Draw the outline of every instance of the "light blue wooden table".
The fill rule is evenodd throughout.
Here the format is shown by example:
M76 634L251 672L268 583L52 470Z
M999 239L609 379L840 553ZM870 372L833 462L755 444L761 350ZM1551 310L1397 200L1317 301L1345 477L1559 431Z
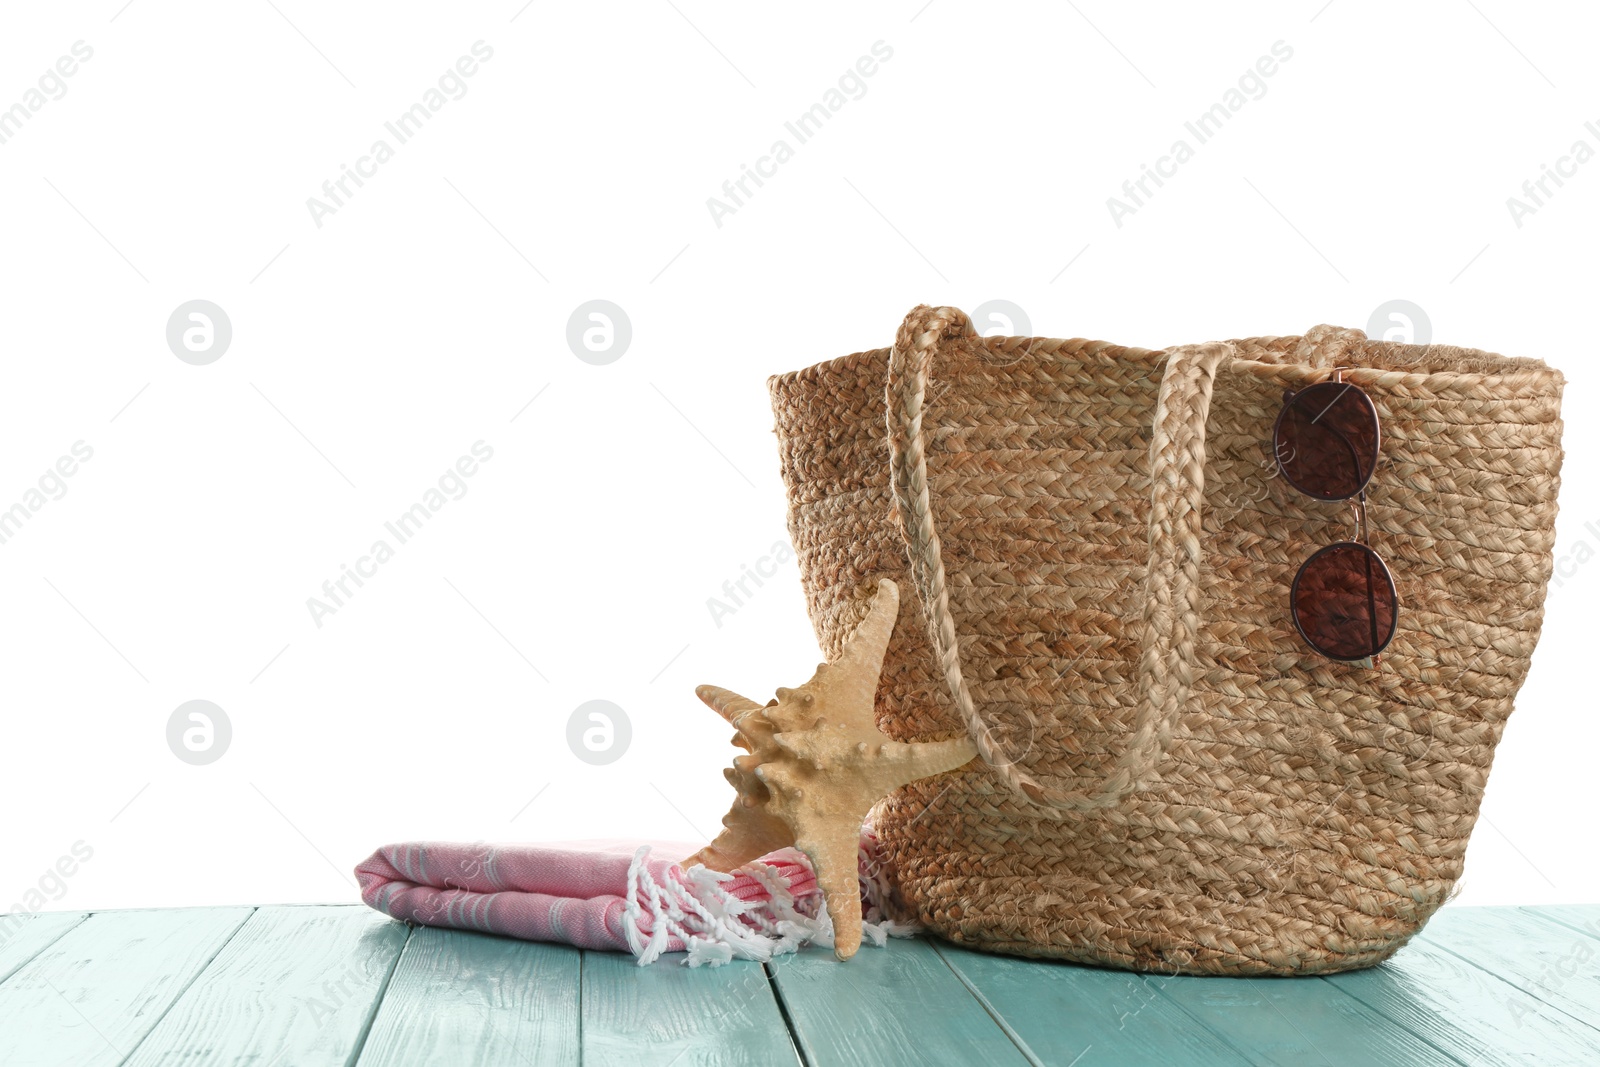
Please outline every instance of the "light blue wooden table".
M1264 1065L1600 1065L1600 906L1446 909L1388 965L1324 979L1167 978L982 955L930 940L896 941L839 965L826 950L810 950L777 962L688 970L673 956L642 970L625 956L403 925L357 905L248 907L37 914L18 925L0 924L0 1066L231 1064L286 1067L530 1065L857 1064Z

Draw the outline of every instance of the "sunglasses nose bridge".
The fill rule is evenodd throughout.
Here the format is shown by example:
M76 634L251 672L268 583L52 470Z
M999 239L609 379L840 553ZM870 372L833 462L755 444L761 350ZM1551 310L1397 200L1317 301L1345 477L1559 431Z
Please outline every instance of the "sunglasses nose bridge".
M1365 506L1364 491L1349 501L1352 515L1352 539L1366 545L1369 541Z

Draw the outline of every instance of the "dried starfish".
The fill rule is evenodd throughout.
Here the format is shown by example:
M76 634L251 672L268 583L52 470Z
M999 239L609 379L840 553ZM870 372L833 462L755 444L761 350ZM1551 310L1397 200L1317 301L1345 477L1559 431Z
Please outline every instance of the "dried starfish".
M842 961L855 954L862 938L857 856L860 830L866 814L879 799L904 784L963 766L977 755L968 738L926 743L897 743L880 732L875 725L874 700L887 644L898 612L899 596L895 582L881 579L869 611L850 636L837 662L820 664L811 679L797 689L781 688L765 707L719 686L699 686L696 694L737 729L733 744L748 751L723 772L738 794L716 840L683 863L727 872L779 848L796 846L810 858L834 926L835 955Z

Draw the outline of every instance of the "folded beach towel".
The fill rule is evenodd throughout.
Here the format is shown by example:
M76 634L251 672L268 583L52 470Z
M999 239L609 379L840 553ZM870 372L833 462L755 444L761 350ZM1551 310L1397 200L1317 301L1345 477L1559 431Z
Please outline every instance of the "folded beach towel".
M355 869L364 903L390 916L419 924L494 933L523 939L562 942L586 949L632 952L644 966L666 952L686 952L689 966L718 965L734 958L764 960L811 942L832 946L832 929L810 863L798 849L781 849L728 875L696 866L686 870L669 857L693 853L695 846L587 842L544 845L501 845L419 842L383 846ZM865 935L880 946L887 936L911 936L916 928L886 919L887 886L878 866L875 835L864 828L860 863Z

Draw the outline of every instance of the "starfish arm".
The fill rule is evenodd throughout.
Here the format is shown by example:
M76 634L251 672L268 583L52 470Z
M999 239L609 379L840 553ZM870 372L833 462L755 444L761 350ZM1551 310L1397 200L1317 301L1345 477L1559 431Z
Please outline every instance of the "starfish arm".
M738 729L740 725L739 721L745 714L761 709L761 705L730 690L711 685L701 685L696 688L696 695L706 704Z
M730 873L739 867L779 849L795 845L793 833L782 820L758 807L746 807L742 800L737 801L724 819L724 828L712 843L681 862L681 867L688 868L699 862L709 869Z
M832 765L843 765L856 762L856 744L862 739L861 735L824 727L815 729L778 732L772 735L773 742L781 751L818 770L825 770Z
M858 850L862 817L854 814L842 814L819 819L805 818L799 820L795 845L810 858L833 927L835 956L841 961L850 959L859 948L862 937L862 915L858 866Z
M777 689L777 705L767 709L767 715L780 731L812 730L819 710L825 708L830 721L857 729L875 729L874 701L884 658L898 611L898 589L892 581L885 579L880 582L866 614L853 630L837 660L820 664L808 682L795 689Z
M962 737L944 741L912 743L885 742L877 759L893 770L897 779L895 786L907 784L913 781L962 767L977 756L976 748L968 738Z

